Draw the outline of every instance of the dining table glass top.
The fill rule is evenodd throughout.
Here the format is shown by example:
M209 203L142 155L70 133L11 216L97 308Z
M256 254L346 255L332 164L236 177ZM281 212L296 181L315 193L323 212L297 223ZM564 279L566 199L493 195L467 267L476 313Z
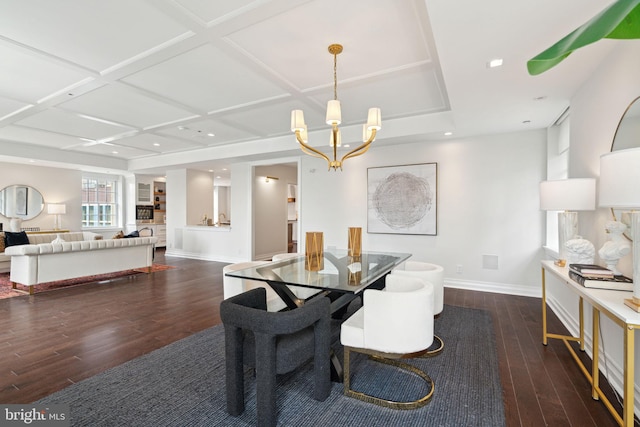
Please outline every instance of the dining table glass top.
M318 271L311 271L306 268L306 260L305 255L301 254L297 257L283 260L270 262L249 268L225 273L229 276L263 281L274 284L283 284L350 293L357 293L388 273L396 266L408 259L412 254L384 252L363 252L359 257L349 257L347 250L325 250L322 268Z

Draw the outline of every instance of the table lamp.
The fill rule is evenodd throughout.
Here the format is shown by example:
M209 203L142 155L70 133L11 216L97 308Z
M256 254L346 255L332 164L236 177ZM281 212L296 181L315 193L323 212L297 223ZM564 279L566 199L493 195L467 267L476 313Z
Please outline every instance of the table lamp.
M60 215L66 214L66 204L61 204L49 203L47 207L47 213L55 215L54 222L54 230L61 230L61 222Z
M640 147L608 153L600 157L599 206L620 209L630 210L633 265L633 295L631 299L625 299L625 304L635 311L640 313L640 211L636 210L640 207Z
M566 264L567 254L566 242L578 236L578 216L577 211L595 210L595 179L591 178L578 178L574 179L570 179L547 181L540 182L540 209L547 211L558 211L558 234L559 254L558 265Z

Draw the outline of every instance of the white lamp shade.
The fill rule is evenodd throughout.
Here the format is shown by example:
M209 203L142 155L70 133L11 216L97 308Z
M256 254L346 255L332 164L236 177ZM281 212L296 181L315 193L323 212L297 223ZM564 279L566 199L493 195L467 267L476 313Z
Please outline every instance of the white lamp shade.
M540 209L554 211L582 211L595 209L595 179L591 178L578 178L576 179L570 179L550 181L545 181L540 183Z
M291 132L302 131L305 127L303 111L301 110L292 110L291 117Z
M50 214L66 214L66 205L64 204L57 204L49 203L47 207L47 212Z
M381 128L381 113L380 108L370 108L368 111L367 128L369 129L373 129L380 130Z
M330 100L327 105L326 122L329 125L339 125L341 122L341 110L340 101L336 100Z
M616 151L600 156L599 206L623 209L631 209L640 208L640 148L635 148Z

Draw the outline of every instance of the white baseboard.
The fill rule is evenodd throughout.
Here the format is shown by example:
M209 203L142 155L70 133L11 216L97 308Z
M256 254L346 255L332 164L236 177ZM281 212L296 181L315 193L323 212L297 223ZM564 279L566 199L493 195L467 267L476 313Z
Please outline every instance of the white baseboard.
M529 286L490 282L484 282L476 281L445 278L444 283L445 287L484 292L498 293L505 294L541 298L541 290L540 286Z
M194 259L208 261L213 261L227 263L234 263L243 262L247 260L243 258L237 258L226 256L222 256L218 255L214 256L207 256L206 254L189 252L173 248L167 248L165 252L165 256L170 257L174 257Z

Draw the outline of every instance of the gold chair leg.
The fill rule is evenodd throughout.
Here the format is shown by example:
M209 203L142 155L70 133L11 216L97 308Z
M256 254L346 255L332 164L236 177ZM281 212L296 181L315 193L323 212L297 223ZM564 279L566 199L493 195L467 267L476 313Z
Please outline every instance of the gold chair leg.
M420 356L422 358L427 358L435 356L441 353L444 348L444 341L439 337L435 335L434 334L434 338L435 348L432 349L433 345L430 347L424 355Z
M404 357L406 355L393 354L389 354L373 351L365 351L345 346L344 349L344 395L351 397L370 403L389 408L407 410L419 408L427 404L433 395L435 387L434 381L422 370L409 364L401 362L395 359ZM429 385L429 390L427 394L416 400L406 402L387 400L350 389L350 351L367 354L371 360L399 368L417 375ZM391 356L393 359L386 358Z

